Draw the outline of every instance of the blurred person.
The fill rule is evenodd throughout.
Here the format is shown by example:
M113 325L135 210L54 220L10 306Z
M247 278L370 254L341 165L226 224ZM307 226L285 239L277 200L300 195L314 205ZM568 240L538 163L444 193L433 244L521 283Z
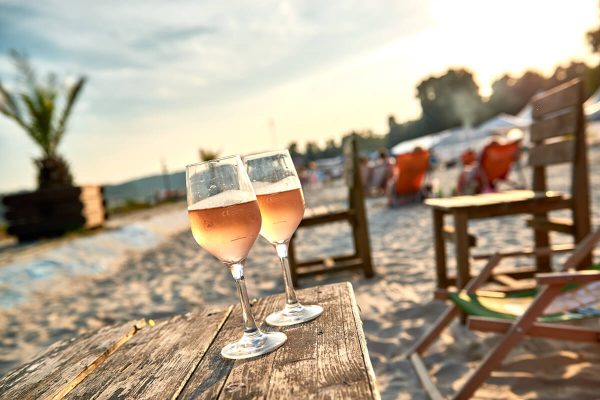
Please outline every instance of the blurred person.
M512 165L519 162L521 140L512 141L508 142L497 137L493 137L483 149L476 161L466 165L470 157L460 157L463 164L463 168L459 175L457 186L457 194L462 195L470 195L483 193L498 192L498 182L507 182L512 186L519 187L520 185L509 181L508 177Z

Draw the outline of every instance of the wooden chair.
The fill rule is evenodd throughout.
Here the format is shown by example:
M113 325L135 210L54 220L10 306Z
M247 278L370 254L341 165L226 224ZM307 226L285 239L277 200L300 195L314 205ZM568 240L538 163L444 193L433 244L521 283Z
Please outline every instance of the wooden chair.
M493 296L478 291L490 276L503 257L500 253L493 255L479 275L471 280L460 293L453 293L448 296L452 303L427 332L413 346L407 354L424 387L432 399L441 399L442 397L432 380L421 357L444 330L461 311L469 315L468 324L469 329L505 334L453 397L455 399L468 399L501 363L508 353L526 336L532 336L563 340L568 340L600 343L600 329L592 329L555 323L593 316L600 317L600 307L596 307L594 313L589 309L544 315L544 311L558 298L570 296L575 292L586 288L581 286L570 293L565 292L568 286L575 284L583 285L592 282L600 282L600 272L597 268L584 271L572 270L587 258L600 238L600 228L581 240L572 254L564 264L561 272L536 274L538 288L535 292L535 298L526 306L520 315L512 315L487 308L479 301L478 297L488 296L492 302L501 302L504 293L497 293ZM523 302L523 298L519 298L517 305ZM600 298L595 298L599 304Z
M534 249L507 252L513 256L526 256L534 253L536 260L536 269L520 268L513 273L533 276L533 272L551 272L550 258L554 251L543 251L565 249L564 245L550 246L549 231L557 231L573 235L575 245L590 232L590 209L589 176L583 107L583 84L578 78L535 96L532 100L533 112L533 123L530 129L531 145L528 160L533 172L532 190L516 190L500 193L487 193L469 196L433 199L428 199L425 203L433 208L436 260L436 270L438 274L438 288L446 288L449 282L446 276L444 237L446 230L443 220L445 215L453 214L456 234L457 283L460 288L469 280L469 246L467 224L469 220L521 214L534 216L528 223L533 229ZM566 163L571 164L571 183L569 193L550 191L547 182L547 167ZM549 218L548 213L560 210L571 210L572 220ZM590 264L591 255L581 260L582 267ZM491 254L479 254L472 258L489 258Z
M364 200L364 190L360 174L356 139L353 137L344 144L345 163L344 168L344 173L348 190L348 208L319 213L308 210L298 229L343 221L347 221L351 225L354 250L353 254L349 255L325 257L325 258L299 262L296 257L295 250L296 233L290 241L288 254L293 283L297 284L299 278L314 275L344 270L362 269L366 277L370 278L374 276L372 263L366 211Z
M572 220L550 218L547 212L534 213L533 218L527 223L533 228L535 247L544 248L549 246L549 231L556 231L573 235L576 244L590 232L590 197L587 146L585 131L585 120L583 111L584 91L582 80L576 79L534 97L532 101L532 113L533 123L530 129L530 135L532 146L529 152L529 163L533 170L532 189L537 192L544 192L548 190L546 168L551 165L571 163L571 185L565 208L571 211ZM542 255L537 258L538 271L550 271L550 255ZM582 259L581 266L590 265L591 255Z

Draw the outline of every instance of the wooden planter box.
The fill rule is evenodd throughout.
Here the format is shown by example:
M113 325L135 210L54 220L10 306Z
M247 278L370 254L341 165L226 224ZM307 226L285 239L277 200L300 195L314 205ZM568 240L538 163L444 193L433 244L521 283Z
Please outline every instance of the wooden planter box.
M106 219L106 210L102 186L90 186L73 187L43 190L5 196L2 200L6 208L5 213L5 218L8 224L7 233L17 237L20 242L33 240L45 237L53 237L62 235L67 231L84 228L88 229L102 226Z

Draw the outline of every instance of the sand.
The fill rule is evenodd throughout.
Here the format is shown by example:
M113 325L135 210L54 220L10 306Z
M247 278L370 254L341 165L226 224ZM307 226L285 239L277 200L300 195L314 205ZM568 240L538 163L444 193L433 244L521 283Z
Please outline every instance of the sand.
M57 340L106 325L136 318L163 318L207 305L227 305L236 301L235 287L227 270L213 257L197 246L185 221L185 203L133 215L112 222L111 230L98 234L100 238L87 247L81 244L85 238L62 240L0 253L0 271L50 259L83 265L80 270L75 267L54 269L47 276L29 281L24 276L19 284L27 287L22 297L8 306L0 307L0 373L4 373L29 359L39 351ZM368 280L355 273L343 273L304 281L304 286L352 280L361 310L369 350L383 399L425 399L426 397L410 364L403 357L411 343L413 343L445 308L444 302L431 300L435 284L430 210L425 205L413 205L391 210L385 206L385 199L377 198L367 200L373 259L377 276ZM590 399L599 397L600 346L529 338L509 354L502 367L476 394L477 399L514 399L519 398ZM465 378L497 340L497 335L474 333L454 322L431 349L424 361L432 370L443 393L450 394ZM277 257L267 241L259 239L252 251L246 269L250 295L258 297L281 292L283 287ZM524 217L505 217L471 223L470 230L479 237L479 249L507 248L531 244L531 233L525 228ZM349 229L343 223L302 230L296 245L302 257L350 251ZM101 268L88 268L89 259L99 259L86 253L94 243L105 243L109 238L100 235L129 229L137 232L141 243L124 243L109 256L103 255ZM305 189L308 206L344 201L344 189L339 185ZM600 223L600 149L591 150L594 224ZM553 189L564 189L569 181L567 169L559 166L552 174ZM446 189L456 180L457 169L436 173L436 177ZM451 268L454 266L451 248L448 253ZM588 321L587 324L599 325L599 321ZM72 254L61 259L56 254ZM527 260L519 260L520 265L528 264Z

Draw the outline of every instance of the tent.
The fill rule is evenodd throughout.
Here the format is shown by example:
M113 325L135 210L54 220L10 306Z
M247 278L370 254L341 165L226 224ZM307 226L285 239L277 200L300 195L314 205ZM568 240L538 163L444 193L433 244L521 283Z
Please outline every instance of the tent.
M584 110L586 117L587 121L600 121L600 88L584 103Z
M523 129L529 126L529 122L524 118L503 113L502 113L484 122L477 127L477 131L478 129L483 137L486 133L487 135L498 132L502 133L515 128Z
M391 148L391 154L396 155L407 153L413 151L414 148L418 146L424 149L431 149L438 143L450 134L449 130L431 134L425 136L410 140L401 142Z

